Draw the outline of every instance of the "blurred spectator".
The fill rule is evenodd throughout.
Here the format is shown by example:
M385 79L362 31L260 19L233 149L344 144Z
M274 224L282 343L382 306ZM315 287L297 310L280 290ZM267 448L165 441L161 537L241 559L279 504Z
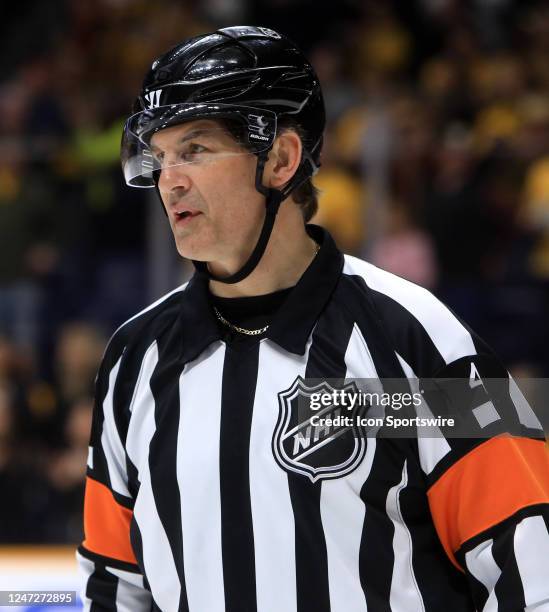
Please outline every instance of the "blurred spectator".
M533 248L530 254L529 269L533 276L544 280L549 281L549 155L533 163L530 167L527 174L524 187L522 217L525 227L533 233L535 240Z
M424 221L425 225L433 237L441 270L441 278L446 282L450 282L477 279L482 275L482 260L490 246L491 231L475 186L476 162L473 151L471 134L465 125L454 124L448 127L440 145L429 192L425 198Z
M433 289L437 286L438 276L437 264L432 243L428 235L422 230L414 225L408 208L401 204L395 203L390 207L387 222L387 226L381 237L376 240L369 251L369 260L374 264L386 270L429 289Z
M83 396L72 404L67 415L64 434L67 444L66 448L53 454L49 462L47 470L48 479L54 491L53 496L58 507L62 520L58 522L58 537L60 541L69 542L77 541L83 537L82 528L82 517L84 490L84 485L89 438L91 427L93 404L92 398L88 396Z
M52 541L49 527L57 520L51 508L51 490L41 470L43 455L35 449L21 443L16 430L15 409L12 390L4 384L0 384L0 488L3 502L0 506L0 543L36 543Z
M322 162L322 166L314 181L315 186L319 189L319 209L312 222L325 226L332 234L339 248L351 254L359 254L364 242L364 219L366 207L366 191L356 171L342 160L334 135L329 130L325 138Z
M106 339L95 326L82 322L76 322L64 325L58 338L56 357L56 369L57 389L64 403L71 404L81 397L88 397L93 395L93 383L106 343Z
M320 190L319 199L319 210L311 222L325 226L332 234L339 248L348 253L358 255L362 247L364 238L363 222L365 193L361 182L342 166L328 164L324 166L315 181L315 186Z
M360 94L356 84L350 73L347 57L349 51L341 41L326 41L322 40L311 52L310 60L315 67L322 86L326 109L328 125L333 125L347 110L360 102Z

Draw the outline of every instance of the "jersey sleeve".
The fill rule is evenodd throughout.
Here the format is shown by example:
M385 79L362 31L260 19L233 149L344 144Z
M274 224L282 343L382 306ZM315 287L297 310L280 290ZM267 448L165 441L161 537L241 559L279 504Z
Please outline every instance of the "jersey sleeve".
M549 569L545 560L549 560L549 453L541 422L520 392L514 381L492 354L480 352L475 355L464 357L442 368L437 374L437 378L451 381L457 389L453 410L463 415L472 437L451 438L451 434L418 441L421 461L427 476L429 505L434 524L443 547L452 563L466 575L478 610L498 610L502 612L549 609Z
M427 290L369 265L351 264L366 277L375 311L403 373L414 392L423 391L423 400L411 412L419 417L458 417L462 426L459 435L450 427L434 426L418 433L411 450L422 474L432 520L445 553L454 566L466 575L478 610L516 612L520 610L549 610L549 540L548 529L549 489L549 458L543 430L548 430L546 405L537 414L522 395L517 385L488 346L449 309Z
M94 410L88 460L84 506L84 539L77 552L79 570L82 580L82 598L85 610L115 610L119 612L143 612L151 610L152 598L145 578L142 574L135 556L130 536L134 502L128 481L126 453L123 445L125 426L124 415L116 400L124 347L117 347L117 342L111 340L104 357L97 377Z

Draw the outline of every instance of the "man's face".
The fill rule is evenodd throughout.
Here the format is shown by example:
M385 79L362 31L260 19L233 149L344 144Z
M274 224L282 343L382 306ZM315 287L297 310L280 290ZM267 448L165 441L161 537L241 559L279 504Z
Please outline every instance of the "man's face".
M187 258L203 261L220 262L237 265L248 257L258 238L264 215L264 198L255 188L256 156L243 149L220 124L209 120L198 120L164 129L154 134L150 144L154 156L163 162L158 185L180 255Z

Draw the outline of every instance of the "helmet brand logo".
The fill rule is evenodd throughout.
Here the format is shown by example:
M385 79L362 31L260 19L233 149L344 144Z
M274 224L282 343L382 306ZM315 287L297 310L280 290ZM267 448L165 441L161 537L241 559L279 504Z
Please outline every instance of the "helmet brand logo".
M281 39L281 36L275 31L269 28L263 27L258 27L258 31L259 29L264 35L277 39Z
M148 93L144 96L148 104L148 109L157 108L160 104L160 98L162 90L163 89L159 89Z
M269 141L268 130L269 123L263 115L250 114L248 115L249 137L251 139L265 141Z

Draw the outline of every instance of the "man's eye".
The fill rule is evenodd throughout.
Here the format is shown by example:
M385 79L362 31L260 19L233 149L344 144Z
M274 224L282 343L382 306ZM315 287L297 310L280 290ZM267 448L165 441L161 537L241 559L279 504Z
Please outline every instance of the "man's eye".
M197 155L207 152L207 148L197 143L189 143L185 148L166 157L165 153L161 151L151 151L152 156L156 162L162 165L165 163L168 165L177 164L178 160L189 161L193 161Z
M190 156L206 152L207 150L205 147L199 144L195 143L190 143L187 149L184 153L185 156Z

